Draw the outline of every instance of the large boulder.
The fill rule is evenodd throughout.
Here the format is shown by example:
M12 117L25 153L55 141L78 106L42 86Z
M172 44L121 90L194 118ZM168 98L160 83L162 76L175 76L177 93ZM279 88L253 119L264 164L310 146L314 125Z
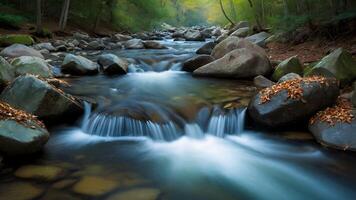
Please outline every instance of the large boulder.
M294 56L285 60L278 65L275 70L272 76L273 81L277 81L282 77L287 74L291 73L295 73L301 75L303 74L303 68L301 63L297 57L295 56Z
M11 65L14 67L15 73L16 75L20 75L31 74L41 76L39 77L49 78L53 76L50 67L46 62L46 61L40 58L31 56L23 56L16 58L11 61Z
M231 34L231 36L242 37L247 37L249 35L250 29L249 27L243 27L245 28L240 28Z
M34 40L33 39L30 35L14 34L9 34L11 35L1 35L0 38L0 46L2 46L2 47L11 45L16 44L30 45L34 44Z
M82 105L77 102L72 96L64 93L46 82L39 79L32 75L27 75L25 76L21 76L17 78L1 93L0 98L3 101L8 103L12 106L30 113L35 115L49 123L55 122L56 123L60 122L67 121L74 119L81 115L82 111Z
M148 49L167 49L167 47L158 42L154 41L144 41L143 43L145 48Z
M142 40L140 39L133 39L126 41L124 44L125 48L128 49L142 49L144 48L144 44Z
M334 104L339 94L339 90L337 80L330 78L329 79L322 77L311 77L307 78L291 80L273 86L260 91L258 94L253 97L249 104L248 109L249 116L256 122L269 127L278 127L309 119L310 116L330 105Z
M356 79L356 62L353 58L351 54L345 50L341 48L339 48L331 53L327 56L325 57L317 64L310 70L306 73L307 76L314 75L321 75L329 77L334 77L340 81L343 85L349 83L355 79Z
M271 36L269 33L265 32L262 32L255 34L245 38L250 41L259 46L264 47L266 43L265 40Z
M13 58L23 56L31 56L38 57L43 59L44 58L42 54L38 51L34 49L21 44L14 44L4 49L0 52L0 56L8 57Z
M352 110L351 102L345 99L339 99L337 104L335 106L327 108L327 109L319 112L311 119L309 125L309 129L312 133L318 142L326 146L338 149L345 150L351 150L356 151L356 118L353 116L356 116L356 110Z
M214 61L214 58L212 56L208 55L199 55L197 56L192 58L184 62L183 65L182 69L185 71L190 72L192 72L200 67L205 65Z
M230 36L218 44L216 45L211 54L215 59L217 59L221 58L227 54L228 53L236 49L244 48L248 49L252 51L256 51L259 54L263 55L267 57L267 55L264 49L252 43L247 40L234 36Z
M0 88L1 88L9 83L13 80L15 76L14 72L14 68L2 57L0 55Z
M214 42L209 42L207 43L206 43L195 52L198 54L205 54L209 55L213 52L212 51L216 45L216 43Z
M116 56L117 55L111 54L103 54L105 55L100 55L98 58L98 63L100 66L103 72L108 75L125 74L127 73L128 67L128 62L125 60Z
M1 110L0 115L0 152L4 153L8 155L20 155L29 154L37 152L42 149L42 148L49 139L49 133L41 122L37 120L35 116L20 110L15 109L6 103L0 102L0 106Z
M241 41L233 45L233 48L237 48L221 58L216 60L213 62L199 68L193 72L194 75L201 76L208 76L226 78L252 78L259 75L268 75L272 69L268 58L264 50L259 47L244 40ZM229 51L232 47L228 47L221 50L224 52ZM216 57L212 56L215 58L220 56L213 53Z
M184 37L187 41L205 41L205 37L204 36L200 31L196 30L187 30L189 31L185 32Z
M61 67L61 71L64 73L74 75L90 75L97 74L99 69L99 66L95 63L88 59L81 56L77 56L72 54L67 54L65 57Z

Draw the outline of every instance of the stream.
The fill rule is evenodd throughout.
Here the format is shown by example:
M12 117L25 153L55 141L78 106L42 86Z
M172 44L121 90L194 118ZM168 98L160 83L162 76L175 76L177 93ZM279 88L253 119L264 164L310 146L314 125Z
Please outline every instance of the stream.
M48 199L48 193L66 194L75 199L126 199L118 194L128 191L142 192L146 188L155 189L160 192L152 199L194 200L279 199L354 199L356 195L356 159L355 154L323 148L313 140L308 133L298 132L286 132L280 133L254 129L254 125L246 123L246 107L250 98L256 91L251 82L224 79L195 78L189 73L181 71L183 61L195 55L196 49L202 46L203 42L175 42L167 40L160 42L170 48L166 50L123 50L109 52L128 59L130 63L128 75L110 77L102 75L64 79L70 84L62 90L87 100L84 116L73 126L54 127L51 131L52 135L43 152L36 160L11 163L7 166L11 171L0 173L0 185L23 181L13 176L11 172L18 167L25 164L53 165L65 169L66 173L59 180L78 180L87 176L103 177L119 182L112 190L98 196L86 195L75 190L70 184L60 189L54 187L55 182L25 180L47 191L39 199ZM100 187L99 183L87 188ZM146 194L144 199L151 199Z

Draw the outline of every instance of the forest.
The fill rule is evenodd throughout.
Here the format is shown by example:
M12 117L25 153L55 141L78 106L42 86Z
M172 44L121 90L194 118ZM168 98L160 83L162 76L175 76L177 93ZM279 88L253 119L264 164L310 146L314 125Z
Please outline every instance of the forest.
M356 0L0 0L0 200L234 200L238 199L277 200L282 199L295 200L314 199L331 200L356 199Z

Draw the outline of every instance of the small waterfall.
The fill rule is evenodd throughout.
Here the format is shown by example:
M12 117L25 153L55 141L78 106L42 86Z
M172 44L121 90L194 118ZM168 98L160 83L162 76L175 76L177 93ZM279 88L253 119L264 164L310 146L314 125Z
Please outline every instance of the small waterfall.
M140 120L131 118L131 117L98 112L91 113L91 107L89 103L85 103L85 111L82 128L83 131L91 135L95 135L105 137L115 137L132 136L136 137L145 136L155 140L170 141L177 139L183 135L186 135L193 138L203 138L206 133L219 137L223 137L227 134L231 135L235 134L239 134L243 132L244 128L246 109L238 109L226 110L216 107L213 111L211 115L207 113L208 111L204 108L201 110L205 112L198 113L196 122L188 123L183 123L183 127L180 127L172 121L160 122L160 123L149 120ZM206 120L200 119L202 114L206 116Z
M223 113L220 109L216 109L212 116L211 115L210 120L207 127L207 132L210 134L220 137L224 137L225 134L237 134L242 133L244 129L245 117L246 109L234 109L224 112ZM215 113L218 112L218 114Z
M107 114L97 113L91 113L90 105L87 102L85 105L85 113L83 121L82 130L88 134L100 136L105 137L112 137L133 136L137 137L144 136L149 137L155 140L164 140L169 141L177 139L181 136L181 131L173 122L161 123L157 123L149 120L145 121L129 118L131 117L119 116L115 116Z

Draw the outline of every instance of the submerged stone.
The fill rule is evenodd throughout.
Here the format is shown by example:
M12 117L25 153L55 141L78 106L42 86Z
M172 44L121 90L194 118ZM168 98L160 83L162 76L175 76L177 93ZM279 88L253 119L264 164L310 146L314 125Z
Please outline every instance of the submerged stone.
M157 200L160 194L160 190L153 188L139 188L137 189L133 189L115 194L106 199L107 200Z
M108 193L112 191L118 187L119 186L119 182L115 180L111 180L110 178L107 178L95 176L83 176L80 181L73 186L72 190L76 193L89 196L100 196Z
M15 176L21 178L30 179L34 179L44 181L53 181L59 179L64 174L64 170L60 168L55 166L37 165L27 165L21 167L15 171Z
M29 183L21 182L18 182L14 183L4 183L0 185L0 199L5 200L31 200L36 198L40 196L44 191L43 189L37 186L33 185Z

